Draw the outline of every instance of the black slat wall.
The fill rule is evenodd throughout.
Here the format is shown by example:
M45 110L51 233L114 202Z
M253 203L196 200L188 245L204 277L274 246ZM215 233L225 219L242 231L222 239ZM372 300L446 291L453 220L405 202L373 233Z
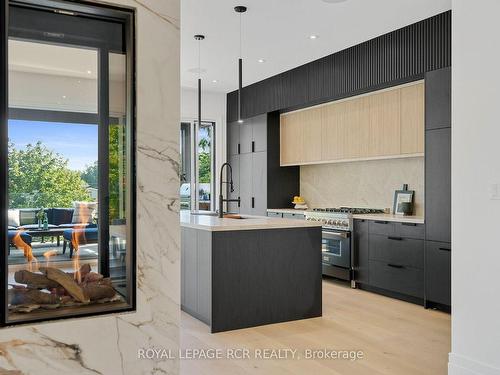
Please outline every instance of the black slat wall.
M292 110L343 98L423 78L424 73L445 67L451 66L451 10L349 48L245 87L242 93L242 114L243 118L277 110L282 111ZM227 114L228 122L237 120L237 91L227 94Z

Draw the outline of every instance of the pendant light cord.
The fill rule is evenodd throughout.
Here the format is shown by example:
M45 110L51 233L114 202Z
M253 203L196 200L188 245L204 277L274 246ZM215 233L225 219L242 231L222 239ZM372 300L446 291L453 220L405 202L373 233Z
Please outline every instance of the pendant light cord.
M239 35L239 58L242 58L242 13L239 13L240 32Z
M201 39L199 39L198 42L198 78L201 78Z

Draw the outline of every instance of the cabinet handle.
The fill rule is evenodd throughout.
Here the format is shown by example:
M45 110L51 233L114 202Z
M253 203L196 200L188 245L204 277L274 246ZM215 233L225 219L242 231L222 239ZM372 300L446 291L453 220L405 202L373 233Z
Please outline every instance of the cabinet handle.
M417 226L417 224L415 223L400 223L404 226Z
M388 222L386 221L373 221L377 224L388 224Z
M252 145L251 146L252 152L255 152L255 141L252 141Z
M387 237L389 240L393 240L402 241L402 238L400 237L395 237L389 236Z
M254 208L255 208L255 199L256 198L252 197L251 202L251 207Z
M439 250L451 252L451 249L450 248L446 248L440 247Z
M394 268L400 269L405 268L403 265L400 265L388 263L387 266Z
M240 154L240 143L238 143L237 148L237 153Z
M240 208L241 197L239 195L238 198L238 208Z

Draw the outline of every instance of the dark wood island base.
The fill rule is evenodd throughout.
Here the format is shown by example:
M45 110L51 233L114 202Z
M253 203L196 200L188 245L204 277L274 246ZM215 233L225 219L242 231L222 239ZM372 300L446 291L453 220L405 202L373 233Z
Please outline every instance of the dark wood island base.
M274 228L264 229L214 231L182 227L182 254L181 309L209 325L212 333L308 318L320 317L322 313L321 227Z

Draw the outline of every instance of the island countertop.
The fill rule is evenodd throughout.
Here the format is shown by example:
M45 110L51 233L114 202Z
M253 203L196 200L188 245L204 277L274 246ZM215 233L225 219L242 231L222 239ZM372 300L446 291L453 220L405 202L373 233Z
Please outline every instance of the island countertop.
M310 227L321 227L321 223L317 222L311 222L303 220L288 219L260 216L242 215L243 219L220 218L216 216L202 215L193 215L188 211L180 211L180 221L181 227L186 227L210 231L229 231L250 230L273 229L295 228Z

